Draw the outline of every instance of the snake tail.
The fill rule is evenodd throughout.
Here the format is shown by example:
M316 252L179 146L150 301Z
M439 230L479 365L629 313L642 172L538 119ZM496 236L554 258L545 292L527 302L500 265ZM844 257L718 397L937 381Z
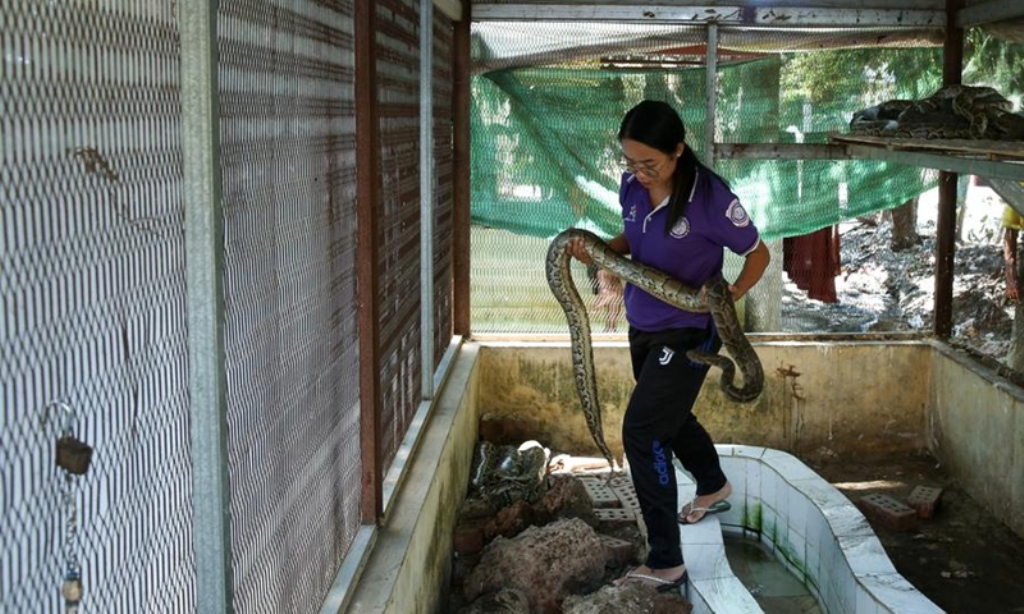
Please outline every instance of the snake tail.
M563 231L550 244L546 260L546 275L549 286L565 314L570 332L573 370L575 383L588 428L594 441L614 473L616 465L612 454L605 441L602 422L602 413L598 400L596 377L594 366L589 316L571 276L571 256L565 248L573 234Z

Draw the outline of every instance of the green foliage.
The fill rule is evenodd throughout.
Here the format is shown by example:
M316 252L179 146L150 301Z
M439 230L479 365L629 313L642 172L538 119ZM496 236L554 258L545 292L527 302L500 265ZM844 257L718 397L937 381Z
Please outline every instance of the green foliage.
M962 82L974 85L986 85L994 88L1006 97L1017 102L1019 107L1024 87L1024 45L1010 42L993 36L978 27L968 31L965 37L965 63Z
M920 98L929 95L941 85L942 54L939 48L883 48L879 49L846 49L784 54L781 80L783 101L804 100L817 105L844 105L863 103L867 106L893 98Z

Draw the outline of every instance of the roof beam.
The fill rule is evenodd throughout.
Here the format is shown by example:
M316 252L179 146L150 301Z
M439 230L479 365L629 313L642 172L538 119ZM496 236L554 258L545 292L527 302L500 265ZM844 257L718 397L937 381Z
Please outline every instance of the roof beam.
M962 9L957 12L955 22L959 28L968 28L1014 18L1024 17L1024 2L1010 2L1006 0L989 0Z
M946 27L945 11L924 9L859 9L749 6L734 5L724 6L634 5L560 4L501 4L474 3L473 20L478 21L612 21L620 23L653 23L670 24L689 23L700 25L711 22L720 24L750 27L830 27L855 28L859 27L926 28Z

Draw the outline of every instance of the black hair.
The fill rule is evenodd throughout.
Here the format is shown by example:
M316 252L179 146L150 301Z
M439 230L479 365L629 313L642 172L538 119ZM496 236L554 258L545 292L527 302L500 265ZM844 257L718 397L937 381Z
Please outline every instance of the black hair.
M673 174L668 216L666 220L665 232L668 233L671 229L685 213L688 197L693 188L699 168L710 172L697 158L692 149L685 144L686 131L684 123L678 113L664 101L644 100L627 112L623 118L618 134L618 140L630 139L660 151L671 156L675 156L679 144L684 143L684 151L677 161Z

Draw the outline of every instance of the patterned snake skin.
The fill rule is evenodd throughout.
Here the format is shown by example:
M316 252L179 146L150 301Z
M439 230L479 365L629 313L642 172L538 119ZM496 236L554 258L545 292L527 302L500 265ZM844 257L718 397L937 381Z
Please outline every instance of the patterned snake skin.
M706 285L706 303L700 298L700 291L689 287L660 271L622 257L596 235L586 230L571 228L557 235L550 245L546 259L546 273L549 286L565 313L570 330L572 359L576 386L589 430L600 451L614 468L612 454L605 443L593 361L590 324L586 309L572 280L570 269L571 256L565 248L574 237L582 239L586 252L597 264L637 287L678 308L693 312L710 313L726 348L738 365L745 383L742 388L733 385L736 367L728 357L691 350L686 356L692 360L719 367L722 371L721 388L728 397L740 402L749 402L757 398L763 389L764 377L761 362L742 331L727 282L719 276Z
M993 88L955 85L942 88L927 98L920 100L890 100L854 113L849 126L851 134L900 138L1017 140L1024 139L1024 117L1010 112L1013 104Z
M546 488L545 479L549 460L548 451L535 441L525 442L517 448L509 445L499 446L488 441L481 441L475 450L470 480L471 496L482 499L497 507L504 507L519 501L534 503L543 496Z

